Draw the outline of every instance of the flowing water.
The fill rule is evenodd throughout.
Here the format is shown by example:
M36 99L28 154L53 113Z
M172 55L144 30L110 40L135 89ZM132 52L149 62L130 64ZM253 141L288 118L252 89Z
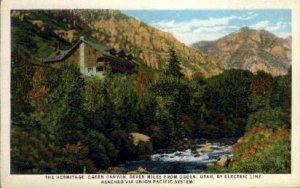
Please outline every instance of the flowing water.
M190 173L198 173L207 168L207 164L215 162L224 154L232 159L231 146L225 143L219 144L221 143L207 143L205 144L199 144L192 148L194 149L179 150L171 153L157 153L152 155L150 160L130 161L125 164L125 167L129 169L135 169L139 167L143 167L152 173L159 174L167 174ZM209 145L212 151L208 152L198 152L196 148L200 148Z

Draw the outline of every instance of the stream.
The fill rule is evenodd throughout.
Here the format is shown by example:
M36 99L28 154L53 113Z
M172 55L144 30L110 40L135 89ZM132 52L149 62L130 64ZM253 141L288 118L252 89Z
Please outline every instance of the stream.
M198 144L189 149L183 150L178 150L168 153L162 152L164 153L156 153L151 156L151 160L129 161L125 163L125 168L131 169L135 169L139 167L142 167L154 174L180 174L199 173L203 170L206 169L208 164L215 162L223 155L225 155L232 159L233 156L231 150L231 146L235 141L232 139L228 139L221 142L211 142L211 141L204 143ZM199 148L205 147L210 145L211 151L203 151L199 152Z

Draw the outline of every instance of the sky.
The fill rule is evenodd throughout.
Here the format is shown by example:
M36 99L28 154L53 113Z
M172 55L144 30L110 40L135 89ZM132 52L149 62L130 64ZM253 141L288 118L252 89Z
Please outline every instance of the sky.
M248 27L259 30L264 29L280 37L284 38L291 35L291 11L287 9L280 10L122 10L122 12L139 20L151 25L164 31L172 33L176 38L187 45L200 41L216 40L230 33L238 31L241 27Z

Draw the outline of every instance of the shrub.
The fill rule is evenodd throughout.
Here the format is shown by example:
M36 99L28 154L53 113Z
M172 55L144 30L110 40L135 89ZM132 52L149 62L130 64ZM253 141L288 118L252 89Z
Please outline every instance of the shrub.
M289 113L284 111L279 107L273 108L267 107L251 114L247 122L247 130L249 130L259 125L260 124L267 124L268 126L269 127L275 130L275 129L282 128L290 128L290 115Z

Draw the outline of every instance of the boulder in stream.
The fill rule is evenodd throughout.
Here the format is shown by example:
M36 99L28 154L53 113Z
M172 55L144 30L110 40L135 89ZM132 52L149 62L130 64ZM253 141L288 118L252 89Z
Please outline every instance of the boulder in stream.
M149 174L150 172L146 169L142 167L139 167L136 169L128 172L128 174Z
M194 157L200 157L201 156L199 152L198 154L194 155Z
M228 156L224 155L223 154L217 162L218 165L222 167L228 167L231 160Z
M137 147L138 155L138 159L144 159L149 160L151 159L151 155L153 151L153 147L152 145L151 138L148 136L144 134L135 132L130 133L130 134L132 137L133 144Z
M212 149L210 145L205 145L207 146L204 146L200 148L196 149L198 150L196 151L200 153L201 152L212 152L213 149Z

